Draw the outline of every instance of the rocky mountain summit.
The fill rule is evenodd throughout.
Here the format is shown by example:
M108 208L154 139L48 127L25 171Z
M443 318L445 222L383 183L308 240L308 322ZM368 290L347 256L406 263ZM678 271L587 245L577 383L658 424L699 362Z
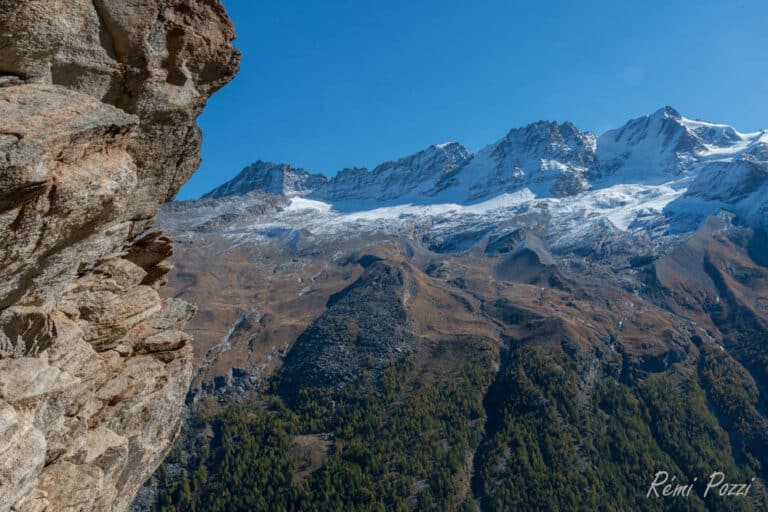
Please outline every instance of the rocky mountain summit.
M269 162L257 161L238 174L237 178L222 185L203 195L203 198L220 198L235 195L242 195L254 190L259 190L273 194L289 197L307 195L327 182L327 178L320 174L310 174L308 171L285 164L274 164Z
M473 154L459 143L436 144L409 156L368 169L345 169L330 178L281 164L258 163L245 169L233 179L204 197L243 194L253 190L321 202L337 212L378 212L366 218L374 218L386 208L421 207L429 214L444 205L471 206L475 213L485 205L512 202L518 207L545 203L554 208L566 207L571 218L571 208L577 206L601 216L607 207L617 213L609 219L619 229L636 222L646 224L664 217L666 223L678 223L715 213L721 208L736 210L751 222L763 223L768 202L763 178L768 170L768 131L742 133L729 126L686 118L672 107L665 107L651 114L628 121L624 126L598 136L578 129L573 124L542 121L511 130L505 137ZM281 169L281 182L295 184L282 189L273 185L273 169ZM308 204L296 200L295 209Z
M229 81L238 69L239 55L231 45L235 32L218 0L160 0L155 2L0 0L0 230L2 237L0 276L0 511L124 511L139 486L161 461L179 426L178 415L192 375L190 336L182 330L196 309L185 301L161 298L158 291L172 267L167 260L174 250L170 238L150 229L161 204L171 199L199 164L200 132L195 121L209 96Z
M438 182L465 165L472 157L472 153L460 144L451 142L442 144L433 145L417 153L392 162L383 163L372 170L356 168L346 169L341 171L310 196L320 199L334 201L365 200L382 201L397 200L403 197L426 193Z
M589 252L600 240L638 238L652 240L656 252L674 244L677 237L694 232L708 216L724 211L736 214L739 222L765 230L768 226L768 132L742 133L730 126L688 119L669 106L628 122L622 127L599 136L579 130L571 123L539 122L510 131L505 137L473 154L458 143L439 144L372 169L346 169L329 178L285 165L259 163L208 194L205 200L180 202L173 209L185 214L163 216L163 223L173 232L217 224L220 234L235 243L256 242L271 243L278 232L296 240L311 236L329 236L351 240L363 233L373 236L383 233L416 237L430 247L465 249L480 245L490 237L504 237L512 229L526 228L538 233L553 250ZM274 188L271 169L280 169L280 183L301 184ZM211 203L210 198L227 190L227 200Z

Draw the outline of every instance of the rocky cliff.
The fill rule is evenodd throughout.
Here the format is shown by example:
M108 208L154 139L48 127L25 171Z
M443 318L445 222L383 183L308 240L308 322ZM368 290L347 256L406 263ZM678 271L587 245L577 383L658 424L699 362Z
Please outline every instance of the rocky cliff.
M173 253L171 240L150 228L159 207L171 197L198 166L201 135L195 121L209 96L235 76L240 54L230 45L235 33L219 0L66 0L0 0L0 238L0 472L0 511L123 511L140 485L159 464L178 429L178 416L192 373L190 338L183 330L195 307L182 301L162 299L157 291L171 267L166 260Z

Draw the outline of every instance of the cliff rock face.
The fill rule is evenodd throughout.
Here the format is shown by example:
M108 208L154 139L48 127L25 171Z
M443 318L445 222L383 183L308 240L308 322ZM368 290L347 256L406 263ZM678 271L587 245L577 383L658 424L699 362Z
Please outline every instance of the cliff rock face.
M238 69L239 53L230 45L235 33L219 0L0 0L0 305L0 511L123 511L140 485L157 467L178 429L178 416L192 373L190 338L183 331L195 308L183 301L162 299L157 291L171 267L166 260L172 253L171 240L150 228L160 206L172 197L199 164L200 133L195 121L209 96L229 81Z

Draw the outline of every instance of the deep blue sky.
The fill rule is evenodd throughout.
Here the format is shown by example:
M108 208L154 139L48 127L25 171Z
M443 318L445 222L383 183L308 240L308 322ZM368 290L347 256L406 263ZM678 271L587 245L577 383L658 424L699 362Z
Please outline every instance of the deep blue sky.
M504 135L510 129L541 119L570 120L580 128L601 132L669 103L687 116L732 124L743 132L768 128L768 0L567 1L451 0L223 0L238 30L236 45L243 53L242 70L236 79L212 99L199 121L204 131L203 165L178 196L191 199L234 176L242 167L258 159L285 162L331 175L343 167L373 165L415 152L431 144L455 139L474 151Z

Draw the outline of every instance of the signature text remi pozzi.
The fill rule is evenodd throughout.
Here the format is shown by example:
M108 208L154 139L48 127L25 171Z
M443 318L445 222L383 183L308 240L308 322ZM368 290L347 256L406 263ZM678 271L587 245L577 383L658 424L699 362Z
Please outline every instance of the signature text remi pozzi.
M668 472L664 471L658 471L655 475L646 494L647 498L656 497L689 497L694 490L699 477L694 478L692 482L688 483L683 483L677 480L676 476L670 476ZM711 473L706 481L706 485L701 496L705 498L717 495L723 497L729 496L733 497L738 496L747 497L755 478L751 479L750 483L732 483L726 482L725 473L718 471Z

